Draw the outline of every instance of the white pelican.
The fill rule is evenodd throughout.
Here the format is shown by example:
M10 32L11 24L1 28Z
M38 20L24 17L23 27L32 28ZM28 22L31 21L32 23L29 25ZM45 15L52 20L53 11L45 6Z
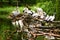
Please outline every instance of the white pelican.
M16 16L20 14L20 9L19 11L17 7L13 12L12 10L13 15Z
M27 13L28 9L26 6L23 10L24 13Z

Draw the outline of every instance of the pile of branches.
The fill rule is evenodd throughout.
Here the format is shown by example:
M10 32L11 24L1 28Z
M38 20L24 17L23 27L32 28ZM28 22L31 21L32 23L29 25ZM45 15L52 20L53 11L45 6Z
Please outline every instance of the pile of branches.
M18 27L18 30L15 31L16 32L18 31L18 34L19 32L23 34L25 32L25 29L27 29L27 33L31 34L31 35L33 35L35 39L34 33L35 35L49 35L52 34L54 36L60 37L60 34L59 33L54 33L55 32L59 31L57 30L57 31L55 31L55 29L53 30L53 28L52 27L54 27L52 26L52 27L50 26L50 24L52 24L52 23L48 22L49 25L48 26L48 28L47 27L45 27L45 23L47 23L46 21L40 21L41 19L40 19L37 17L37 18L36 17L33 17L30 14L21 14L15 17L14 19L13 15L10 15L10 17L9 17L12 21L24 20L22 21L24 25L24 27L23 27L23 31L20 31L19 27ZM52 33L50 33L50 30L52 30L51 32L53 32L53 34ZM45 31L47 31L46 33ZM46 30L46 29L48 29ZM49 23L50 23L50 24ZM52 28L52 29L51 28ZM60 32L60 31L59 32ZM49 33L50 33L50 34Z

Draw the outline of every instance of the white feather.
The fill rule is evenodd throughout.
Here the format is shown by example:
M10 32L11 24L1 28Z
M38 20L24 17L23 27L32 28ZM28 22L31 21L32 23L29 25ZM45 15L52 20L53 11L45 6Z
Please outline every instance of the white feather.
M55 37L53 36L49 36L45 35L45 38L50 39L55 39Z
M52 22L55 18L55 15L54 17L53 15L51 20Z
M16 26L18 26L19 25L17 20L16 22Z
M20 11L19 10L15 10L12 12L14 16L16 16L20 14Z
M24 10L24 13L28 11L28 8L25 7L23 10Z
M37 8L37 12L39 13L44 11L43 10L42 8Z
M15 23L17 22L12 22L12 25L15 26Z
M19 24L22 30L23 27L23 23L22 20L19 20Z
M27 12L28 14L32 14L31 10L28 10Z
M25 32L29 32L28 29L24 29Z
M55 16L50 16L48 20L53 21L55 18Z
M43 20L44 16L45 15L41 15L40 19L41 17Z
M49 15L47 15L45 19L46 20L48 21Z
M31 16L35 17L38 17L40 15L36 13Z

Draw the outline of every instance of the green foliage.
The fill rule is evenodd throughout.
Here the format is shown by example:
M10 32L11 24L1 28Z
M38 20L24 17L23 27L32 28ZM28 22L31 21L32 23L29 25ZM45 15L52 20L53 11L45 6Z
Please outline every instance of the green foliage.
M36 40L44 40L44 36L38 36Z
M50 15L54 13L55 12L57 11L55 11L56 9L56 8L54 4L53 5L52 1L48 1L50 2L47 1L46 2L38 3L37 2L37 7L41 7L46 13Z
M57 12L56 16L56 20L60 20L60 0L56 0L56 14Z

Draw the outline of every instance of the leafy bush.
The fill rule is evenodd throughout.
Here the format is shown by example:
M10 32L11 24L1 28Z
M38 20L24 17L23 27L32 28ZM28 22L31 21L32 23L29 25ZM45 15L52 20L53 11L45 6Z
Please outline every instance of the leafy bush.
M56 8L54 4L53 5L52 1L48 1L50 2L47 1L45 2L39 3L38 2L36 6L39 7L41 7L46 13L50 15L54 13L55 11L56 13Z

